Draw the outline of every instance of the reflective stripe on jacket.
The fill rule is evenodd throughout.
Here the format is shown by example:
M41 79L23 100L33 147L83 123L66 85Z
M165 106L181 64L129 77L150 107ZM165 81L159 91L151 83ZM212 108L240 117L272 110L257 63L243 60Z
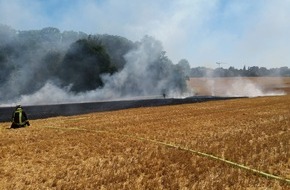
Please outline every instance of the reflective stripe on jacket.
M24 113L23 115L23 110L20 108L19 108L14 112L13 121L14 123L18 125L25 125L26 123L27 118L26 118Z

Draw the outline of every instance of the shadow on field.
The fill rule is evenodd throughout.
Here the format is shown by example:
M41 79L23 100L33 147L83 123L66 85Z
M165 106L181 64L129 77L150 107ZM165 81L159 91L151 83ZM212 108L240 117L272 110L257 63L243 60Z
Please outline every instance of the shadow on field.
M133 100L110 101L104 102L99 102L79 103L67 104L47 105L25 106L24 107L29 119L39 119L58 116L67 116L83 114L91 113L96 112L111 111L124 109L144 107L148 107L170 105L175 105L182 104L195 103L216 100L220 100L233 99L238 97L226 97L204 96L193 96L188 98L178 99L173 98L163 99L155 99ZM13 107L0 107L0 122L4 122L11 121L11 117L13 112L15 108Z

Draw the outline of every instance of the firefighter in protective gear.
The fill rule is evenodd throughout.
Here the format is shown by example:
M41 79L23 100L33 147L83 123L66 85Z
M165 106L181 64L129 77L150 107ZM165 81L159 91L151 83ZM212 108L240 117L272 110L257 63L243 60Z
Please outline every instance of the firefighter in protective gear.
M30 124L28 120L27 116L25 112L21 106L22 105L17 105L15 110L12 116L12 123L11 128L18 128L28 126L30 126Z

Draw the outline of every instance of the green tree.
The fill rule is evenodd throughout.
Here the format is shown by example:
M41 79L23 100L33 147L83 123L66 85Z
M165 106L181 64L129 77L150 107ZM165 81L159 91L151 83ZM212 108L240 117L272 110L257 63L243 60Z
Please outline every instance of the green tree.
M186 78L189 78L190 74L190 65L188 61L189 60L183 59L182 59L178 62L177 66L181 71Z
M112 74L117 71L116 67L111 64L110 58L102 44L97 43L95 40L89 38L79 40L72 44L65 56L63 62L60 66L59 75L58 75L61 80L63 85L71 85L71 91L78 92L82 91L93 90L99 87L103 86L103 82L101 78L101 74Z

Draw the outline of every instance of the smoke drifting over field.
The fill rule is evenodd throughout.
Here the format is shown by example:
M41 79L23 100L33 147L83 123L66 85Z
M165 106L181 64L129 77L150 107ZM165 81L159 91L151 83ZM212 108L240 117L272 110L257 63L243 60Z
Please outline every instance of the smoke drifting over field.
M287 94L282 90L278 90L274 88L284 88L283 80L278 77L270 78L264 77L260 78L234 77L226 77L224 78L214 77L208 72L207 79L203 83L203 87L208 94L212 96L236 97L247 97L270 96L277 96Z
M178 64L173 64L167 56L160 42L151 37L146 36L138 42L132 42L122 37L105 35L99 35L89 36L83 33L69 32L60 33L59 29L53 28L46 28L39 31L27 31L17 32L12 29L2 26L0 33L0 40L2 43L0 49L0 65L1 69L0 88L0 105L11 105L20 103L25 105L48 104L108 100L124 98L156 96L160 96L164 93L168 96L181 96L187 92L186 79L184 72Z
M237 97L242 96L250 97L265 96L270 96L285 95L285 92L281 91L277 91L271 90L268 91L264 90L262 86L251 81L247 79L239 78L237 78L229 87L225 92L225 96Z
M192 95L187 86L187 79L190 69L189 63L184 59L175 64L168 58L164 50L160 41L148 36L143 37L140 41L134 42L120 36L104 35L90 35L80 32L67 31L61 32L56 28L47 27L41 30L21 31L17 31L6 26L0 25L0 106L20 104L27 105L53 104L123 99L158 97L165 95L168 97L182 97ZM209 79L205 87L211 91L210 95L233 96L249 96L280 95L284 93L267 91L249 81L236 79L234 83L220 85L218 86L214 80ZM220 88L224 89L222 94L217 94L215 89ZM208 77L212 77L209 72Z
M22 96L19 100L23 104L34 104L53 103L76 102L80 102L102 100L111 100L123 98L129 98L141 96L160 96L163 91L169 96L181 96L182 92L186 92L186 84L180 72L176 72L179 70L174 70L174 65L162 63L156 67L156 61L161 58L159 57L162 50L161 44L160 44L152 39L146 39L143 40L138 48L129 52L125 56L126 64L122 70L112 75L106 74L101 75L104 86L94 90L76 93L70 92L70 87L60 88L50 81L45 84L40 90L31 95ZM51 96L51 91L54 94Z

